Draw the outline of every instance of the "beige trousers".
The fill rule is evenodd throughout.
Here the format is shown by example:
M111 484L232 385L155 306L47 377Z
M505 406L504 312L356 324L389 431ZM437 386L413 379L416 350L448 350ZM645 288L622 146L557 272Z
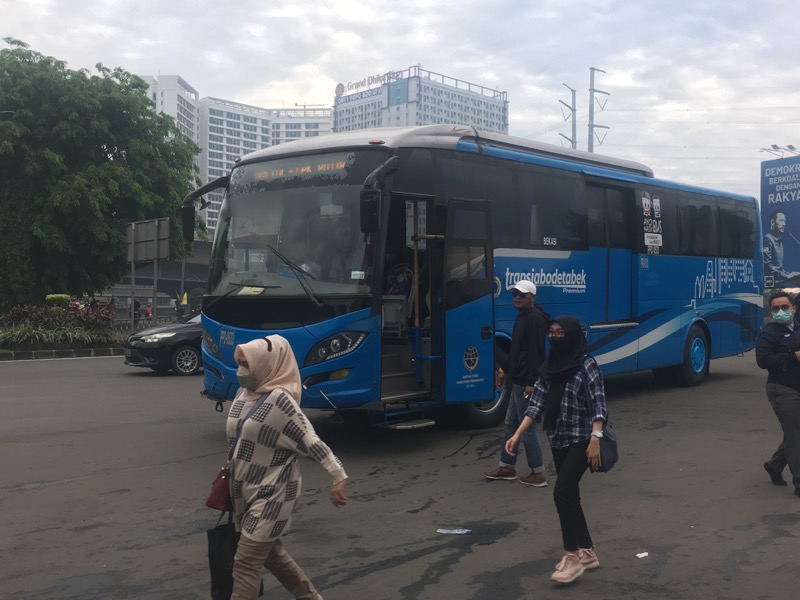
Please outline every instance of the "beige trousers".
M238 544L234 561L233 572L234 585L231 600L256 600L260 589L261 575L262 566L267 568L290 593L298 600L322 600L311 582L299 566L286 551L279 539L269 542L258 542L241 535Z

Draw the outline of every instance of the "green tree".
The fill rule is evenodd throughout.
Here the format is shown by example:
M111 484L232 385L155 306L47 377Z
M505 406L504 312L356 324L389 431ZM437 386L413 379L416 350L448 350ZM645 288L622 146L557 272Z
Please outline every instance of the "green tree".
M0 49L0 311L21 303L42 304L47 293L91 293L117 283L128 270L125 253L125 231L128 222L171 216L172 230L171 240L172 258L181 258L190 249L181 240L180 203L198 177L193 160L199 148L178 130L172 118L154 111L143 80L121 69L109 69L98 63L97 74L66 69L66 63L30 50L24 42L5 37L8 48Z

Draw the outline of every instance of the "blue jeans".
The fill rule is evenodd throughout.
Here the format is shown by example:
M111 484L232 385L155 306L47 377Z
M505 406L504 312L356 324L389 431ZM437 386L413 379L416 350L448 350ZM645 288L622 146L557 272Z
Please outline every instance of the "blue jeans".
M524 386L513 384L505 420L506 428L504 439L503 448L506 441L513 436L524 418L528 403L524 396ZM540 473L544 470L542 453L537 432L537 425L535 422L522 436L520 441L525 450L528 464L532 472ZM517 456L507 454L504 449L501 452L500 466L515 468Z

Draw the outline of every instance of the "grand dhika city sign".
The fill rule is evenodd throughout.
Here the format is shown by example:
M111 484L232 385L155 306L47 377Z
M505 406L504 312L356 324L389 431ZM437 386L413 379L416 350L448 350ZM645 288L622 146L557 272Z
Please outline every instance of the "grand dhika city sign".
M336 96L340 97L347 92L357 92L362 88L367 89L375 85L382 85L388 82L403 79L405 75L403 71L390 71L384 74L371 75L359 81L345 83L347 84L340 83L336 86L335 91Z

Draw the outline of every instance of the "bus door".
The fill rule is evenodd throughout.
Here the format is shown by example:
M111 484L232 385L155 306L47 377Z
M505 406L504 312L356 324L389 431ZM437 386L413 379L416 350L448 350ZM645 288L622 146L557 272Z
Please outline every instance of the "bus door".
M432 335L430 293L431 240L425 239L428 234L428 216L434 197L411 194L393 193L390 203L384 255L383 276L384 281L381 301L382 339L381 376L381 398L384 403L409 401L429 396L432 385L432 358L418 360L417 355L431 357Z
M633 190L589 184L587 188L587 204L589 223L590 267L592 287L591 330L596 333L604 331L622 333L627 329L634 329L638 326L634 320L633 303L634 287L633 282L634 264L634 199ZM614 362L622 370L632 370L636 368L636 352L625 352L621 362Z
M494 397L493 260L489 201L451 199L448 206L446 231L442 299L444 310L444 382L445 400L448 404L484 402Z

